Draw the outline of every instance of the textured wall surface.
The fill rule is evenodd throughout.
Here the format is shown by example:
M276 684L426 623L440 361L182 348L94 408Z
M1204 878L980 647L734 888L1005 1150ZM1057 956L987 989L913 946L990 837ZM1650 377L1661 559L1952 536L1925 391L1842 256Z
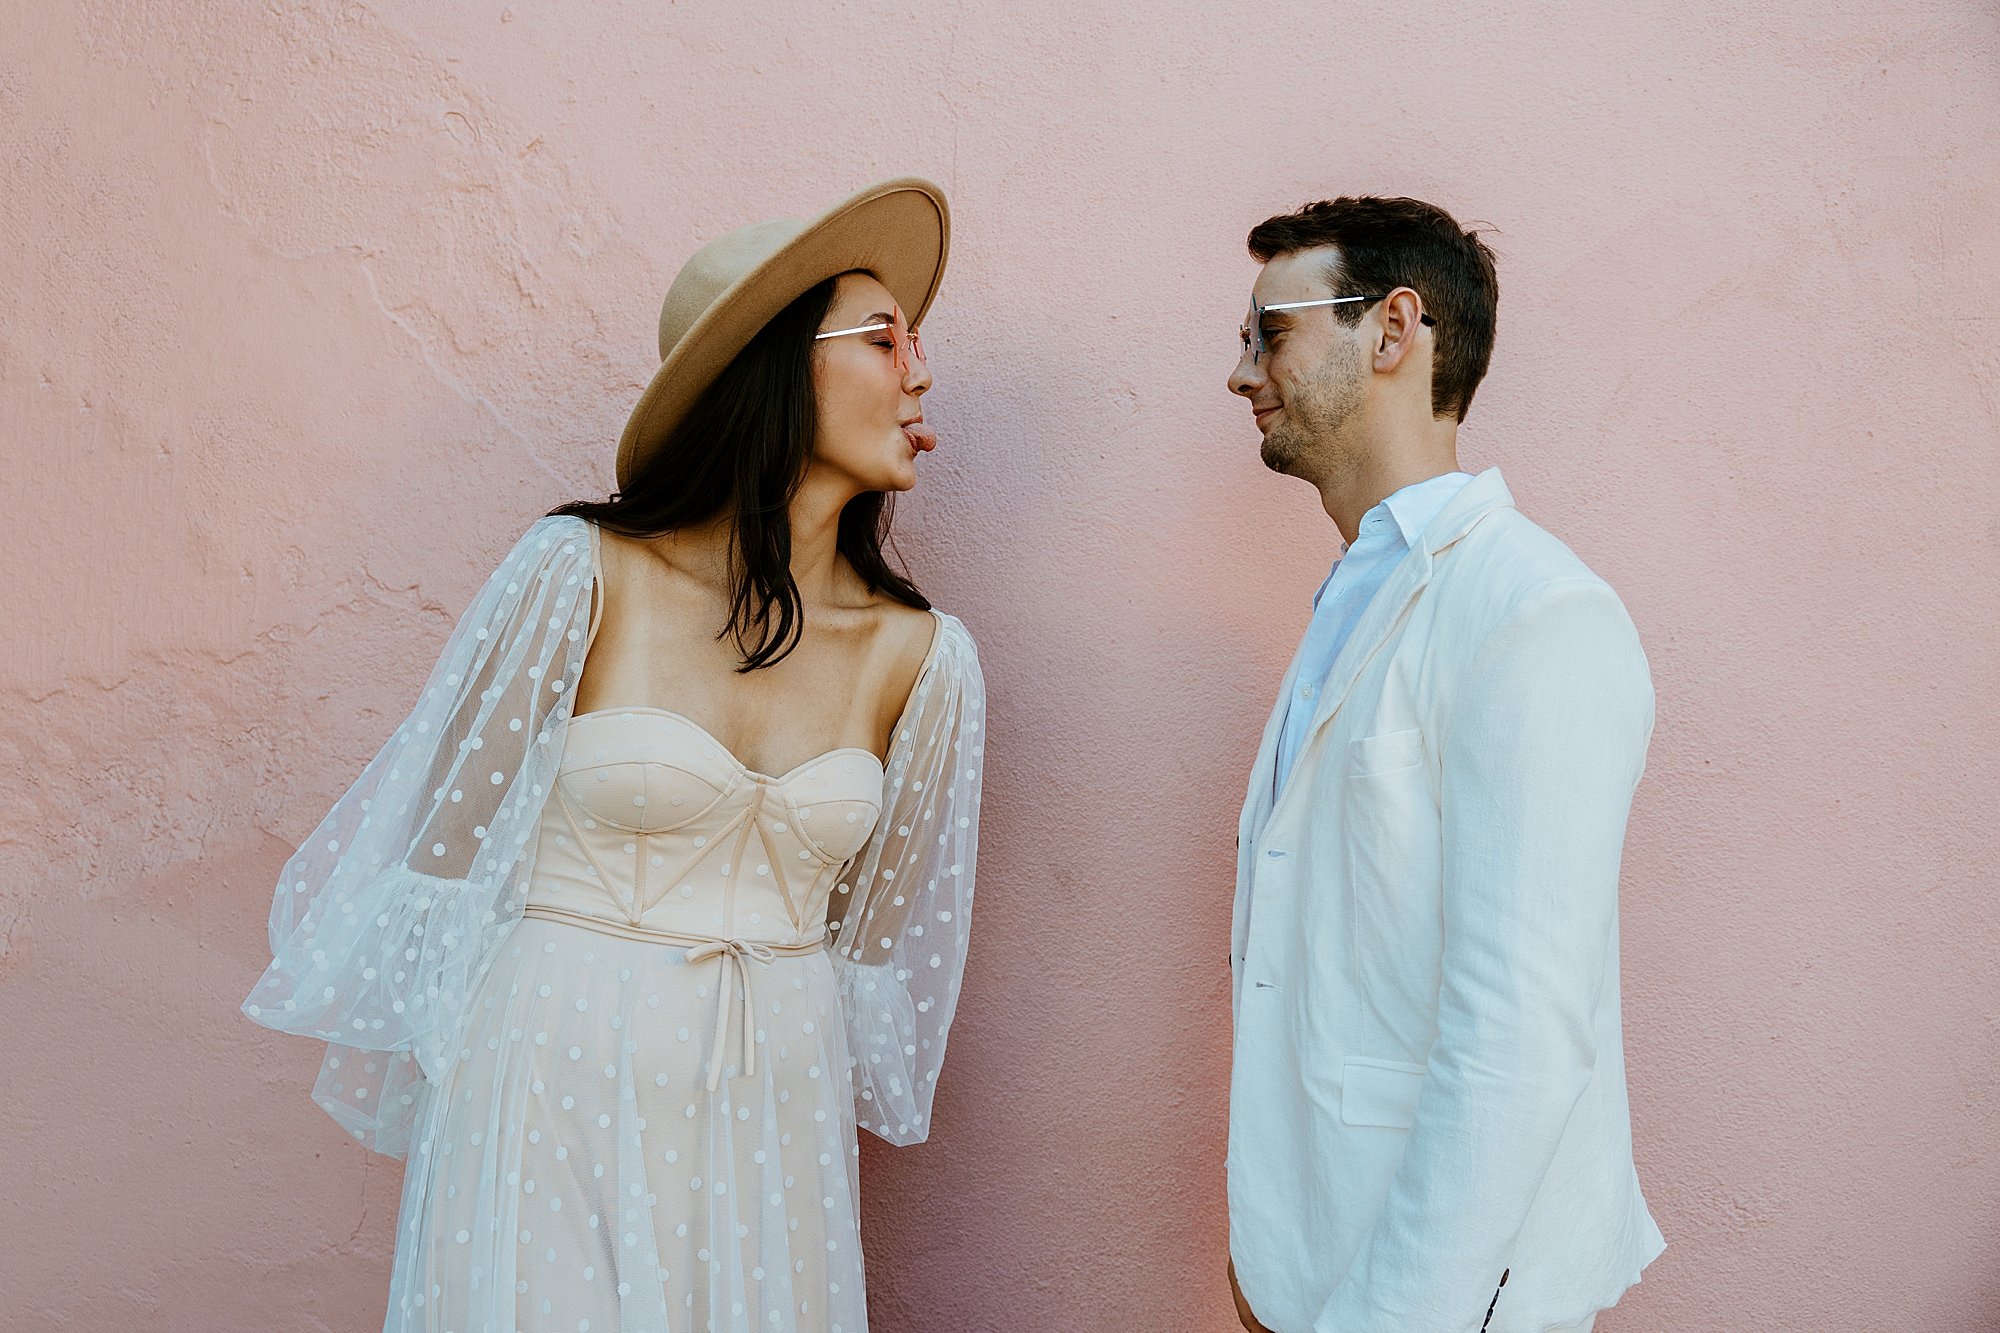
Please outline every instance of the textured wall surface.
M1599 1330L1974 1330L2000 1325L2000 925L1994 906L2000 631L2000 20L1986 0L1593 5L819 4L357 0L13 2L0 15L0 437L6 451L0 764L0 1328L359 1330L380 1320L400 1169L351 1145L306 1099L317 1051L244 1022L235 1007L263 963L267 890L287 853L391 729L482 575L536 513L607 485L616 432L650 369L657 299L698 241L907 170L943 181L957 206L956 259L929 327L942 445L901 514L902 549L925 587L980 637L994 704L980 922L932 1144L863 1155L872 1294L882 1332L1233 1328L1222 1271L1230 844L1247 760L1334 540L1310 490L1262 471L1249 414L1222 389L1251 276L1242 234L1265 214L1335 191L1412 192L1499 228L1501 342L1462 444L1623 592L1654 658L1661 722L1632 827L1623 913L1629 1056L1640 1170L1671 1248Z

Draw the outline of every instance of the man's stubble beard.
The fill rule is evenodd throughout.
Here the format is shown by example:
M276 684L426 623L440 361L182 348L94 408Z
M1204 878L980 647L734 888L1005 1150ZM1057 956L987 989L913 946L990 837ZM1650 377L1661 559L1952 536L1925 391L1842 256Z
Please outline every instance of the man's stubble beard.
M1354 463L1341 441L1346 427L1364 404L1360 353L1347 338L1338 338L1306 382L1299 383L1284 406L1284 419L1263 437L1259 456L1270 470L1318 484Z

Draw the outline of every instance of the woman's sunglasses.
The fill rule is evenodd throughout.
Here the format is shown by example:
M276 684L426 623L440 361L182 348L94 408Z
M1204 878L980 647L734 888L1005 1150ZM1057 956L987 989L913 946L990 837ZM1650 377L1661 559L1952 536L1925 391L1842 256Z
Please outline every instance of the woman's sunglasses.
M815 334L815 341L831 338L886 330L891 333L895 349L895 365L906 374L915 366L928 366L922 346L920 334L909 326L899 305L894 308L890 323L879 322Z

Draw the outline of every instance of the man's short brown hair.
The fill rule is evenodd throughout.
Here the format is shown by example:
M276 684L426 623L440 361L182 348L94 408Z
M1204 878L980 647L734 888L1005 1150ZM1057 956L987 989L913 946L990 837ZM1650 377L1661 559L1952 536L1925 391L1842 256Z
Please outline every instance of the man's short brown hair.
M1404 197L1348 196L1306 204L1295 212L1273 216L1249 232L1248 251L1260 262L1303 250L1329 246L1338 253L1326 276L1334 295L1376 294L1407 286L1416 292L1436 323L1432 389L1432 413L1462 422L1489 363L1495 333L1498 290L1493 252L1472 232L1463 229L1447 212L1433 205ZM1331 307L1346 323L1359 320L1362 306Z

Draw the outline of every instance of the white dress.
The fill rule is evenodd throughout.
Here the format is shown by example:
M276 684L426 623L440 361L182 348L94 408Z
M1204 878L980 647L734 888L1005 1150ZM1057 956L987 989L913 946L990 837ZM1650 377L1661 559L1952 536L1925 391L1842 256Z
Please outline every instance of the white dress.
M258 1022L330 1041L315 1098L368 1145L409 1157L386 1329L414 1333L806 1330L859 1333L867 1327L856 1187L856 1123L896 1143L922 1140L963 963L976 831L982 706L976 657L961 625L944 615L884 767L868 750L836 749L777 777L754 773L687 717L633 707L569 717L566 705L590 641L591 534L575 519L538 523L466 617L416 712L288 867L273 910L273 963L244 1007Z

